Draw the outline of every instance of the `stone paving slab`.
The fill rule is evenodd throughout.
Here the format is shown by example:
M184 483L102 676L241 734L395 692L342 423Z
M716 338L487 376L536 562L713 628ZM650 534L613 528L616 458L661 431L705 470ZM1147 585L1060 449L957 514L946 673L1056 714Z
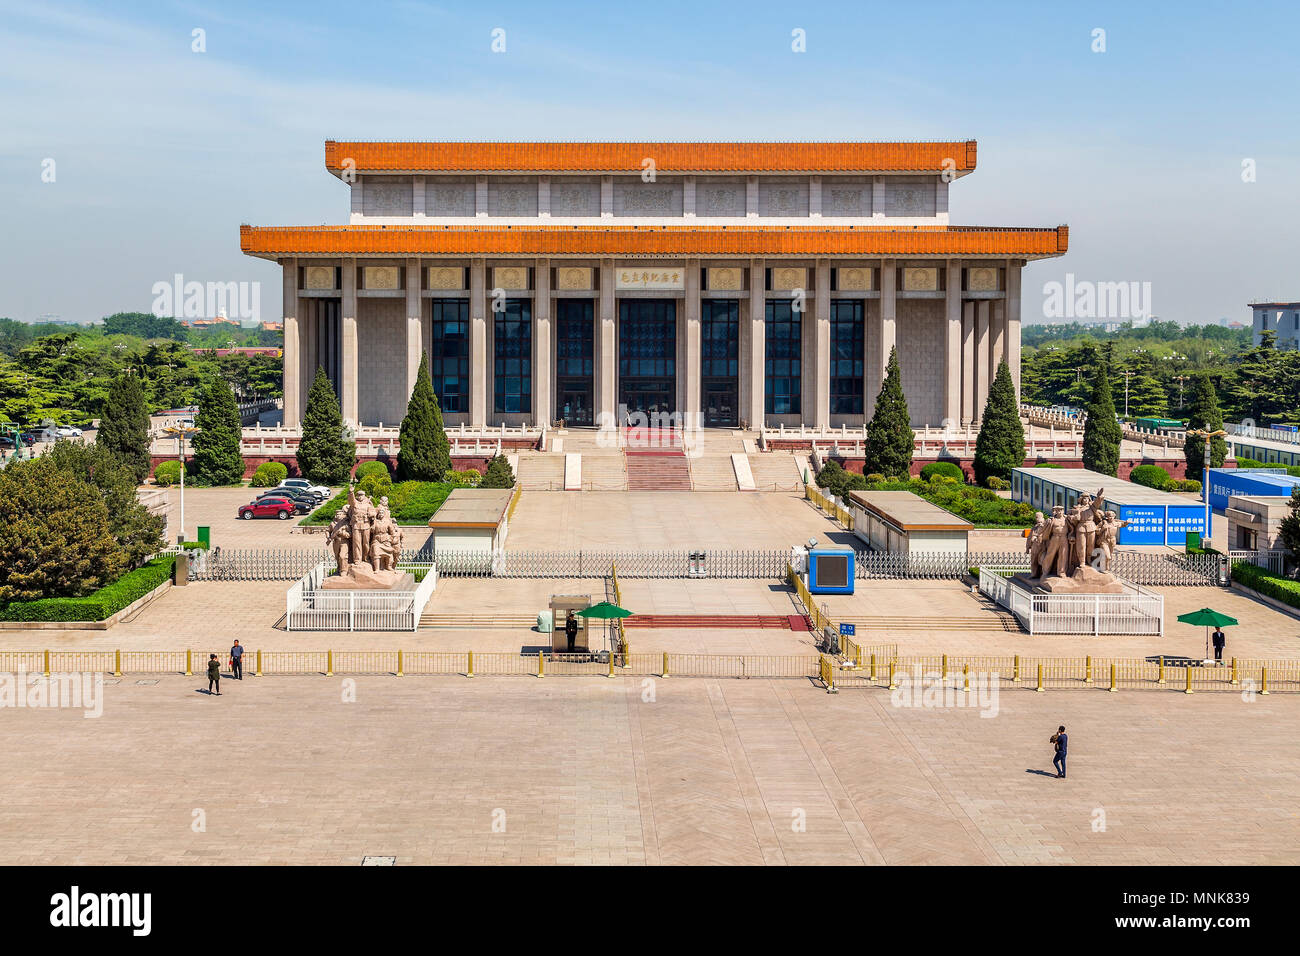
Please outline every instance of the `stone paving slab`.
M394 855L398 863L719 864L1196 864L1300 862L1300 754L1293 741L1300 699L1279 695L1247 702L1237 695L1002 693L992 720L973 708L899 709L884 690L845 691L832 696L801 680L592 679L304 678L223 681L223 697L209 697L198 678L168 677L144 686L127 680L106 687L103 716L91 720L72 710L0 709L10 771L0 778L0 857L15 864L359 864L365 855ZM1046 737L1062 722L1071 732L1070 777L1054 779Z

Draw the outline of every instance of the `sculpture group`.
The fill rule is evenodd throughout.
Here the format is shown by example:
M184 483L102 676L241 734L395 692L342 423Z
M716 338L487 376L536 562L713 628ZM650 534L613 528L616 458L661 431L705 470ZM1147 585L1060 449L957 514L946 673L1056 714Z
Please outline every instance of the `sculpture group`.
M1029 578L1033 584L1051 590L1113 590L1118 584L1109 570L1113 559L1119 530L1129 522L1120 519L1114 510L1105 510L1104 488L1095 495L1081 494L1068 514L1062 505L1054 505L1048 518L1041 512L1035 513L1035 523L1025 544L1030 558Z
M396 570L402 547L404 535L392 516L387 497L381 497L377 506L364 491L355 487L349 488L348 503L337 512L329 527L328 541L334 555L338 570L323 583L325 587L380 588L392 587L402 576Z

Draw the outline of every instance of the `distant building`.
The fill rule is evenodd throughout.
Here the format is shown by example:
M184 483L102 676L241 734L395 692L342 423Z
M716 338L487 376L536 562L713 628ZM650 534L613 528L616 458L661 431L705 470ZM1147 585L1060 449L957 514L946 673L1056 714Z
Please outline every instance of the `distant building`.
M1263 332L1270 331L1276 333L1276 347L1280 349L1293 349L1300 348L1300 302L1260 302L1248 304L1252 311L1252 338L1255 345L1260 345Z

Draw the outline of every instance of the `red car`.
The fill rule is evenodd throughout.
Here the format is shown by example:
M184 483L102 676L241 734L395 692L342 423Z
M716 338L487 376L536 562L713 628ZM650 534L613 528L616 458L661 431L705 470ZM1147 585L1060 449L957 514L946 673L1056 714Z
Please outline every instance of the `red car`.
M286 521L296 510L295 502L287 498L268 496L240 507L237 513L240 519L252 519L256 517L275 517Z

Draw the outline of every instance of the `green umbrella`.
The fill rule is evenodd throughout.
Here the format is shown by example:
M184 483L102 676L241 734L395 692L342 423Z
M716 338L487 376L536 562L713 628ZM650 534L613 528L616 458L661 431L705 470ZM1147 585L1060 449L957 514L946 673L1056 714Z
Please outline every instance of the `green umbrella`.
M1178 616L1177 621L1197 626L1204 626L1206 630L1206 642L1205 659L1209 660L1209 627L1213 626L1217 627L1224 626L1237 625L1238 621L1230 616L1209 608L1204 608Z
M609 602L601 602L576 612L577 616L595 619L614 619L632 616L632 612Z

